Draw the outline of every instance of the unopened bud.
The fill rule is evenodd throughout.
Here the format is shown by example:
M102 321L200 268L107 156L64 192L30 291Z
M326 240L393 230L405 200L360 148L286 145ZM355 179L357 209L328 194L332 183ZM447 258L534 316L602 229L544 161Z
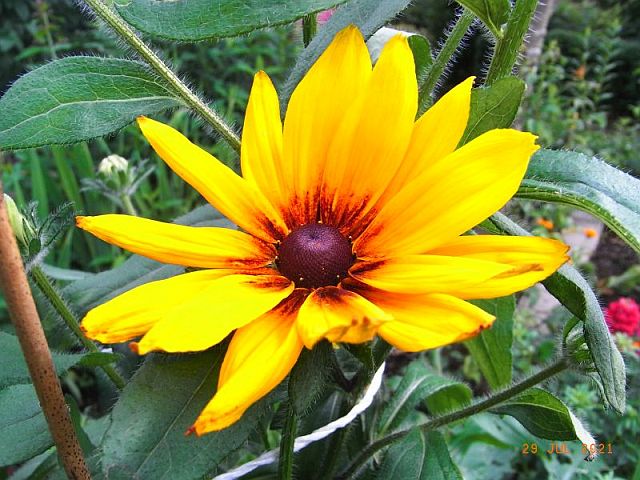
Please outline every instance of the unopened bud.
M6 207L9 222L16 238L21 245L28 245L29 240L27 237L27 233L32 233L30 228L26 223L24 218L18 209L13 199L8 194L3 194L4 200Z
M128 169L128 161L124 158L116 154L112 154L102 159L100 163L98 168L98 172L109 177L115 173L124 172Z

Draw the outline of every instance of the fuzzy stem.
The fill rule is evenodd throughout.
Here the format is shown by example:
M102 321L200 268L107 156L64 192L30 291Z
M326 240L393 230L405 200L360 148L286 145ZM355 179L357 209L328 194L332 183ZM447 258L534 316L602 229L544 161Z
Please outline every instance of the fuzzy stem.
M221 134L236 151L240 152L240 141L238 137L219 115L208 106L192 91L178 77L158 56L149 46L144 43L122 18L101 0L83 0L87 5L128 45L164 80L169 84L177 95L216 131Z
M503 36L497 39L489 68L485 82L485 85L489 86L498 80L511 74L519 53L526 33L527 33L531 19L536 9L538 2L537 0L517 0L510 15L504 31Z
M83 334L79 326L78 320L68 307L46 275L38 265L31 267L30 274L35 283L64 322L67 327L71 330L82 344L89 352L94 353L100 351L96 345ZM102 365L101 367L106 374L118 389L122 390L126 383L112 365Z
M419 107L419 116L430 106L432 100L431 95L433 90L456 51L459 47L461 41L471 26L475 17L471 12L465 10L451 29L447 38L435 58L431 67L427 73L420 94L421 101Z
M297 429L297 417L293 407L290 403L287 408L287 416L283 427L280 448L278 470L278 480L291 480L292 476L294 459L294 446Z
M27 364L32 381L59 455L68 478L83 480L91 478L84 459L83 453L78 441L55 369L52 358L28 283L21 256L8 217L4 202L3 189L0 181L0 287L4 294L10 315Z
M132 202L131 196L125 193L121 195L121 199L124 210L127 214L132 216L136 216L138 215L136 210Z
M484 411L513 397L563 371L569 367L569 361L563 356L557 361L533 375L485 399L475 403L467 407L433 419L410 429L399 431L384 437L374 442L364 449L341 474L335 478L342 480L353 478L376 452L410 433L414 428L418 428L426 432L471 416Z

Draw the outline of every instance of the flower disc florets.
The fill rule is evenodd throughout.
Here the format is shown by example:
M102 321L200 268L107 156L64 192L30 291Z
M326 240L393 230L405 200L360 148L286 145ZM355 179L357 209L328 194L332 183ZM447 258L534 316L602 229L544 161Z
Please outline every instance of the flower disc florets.
M338 284L341 279L345 277L354 260L352 252L351 242L341 234L337 228L323 224L318 223L304 225L293 230L283 241L278 250L277 266L280 272L295 283L298 288L316 288Z

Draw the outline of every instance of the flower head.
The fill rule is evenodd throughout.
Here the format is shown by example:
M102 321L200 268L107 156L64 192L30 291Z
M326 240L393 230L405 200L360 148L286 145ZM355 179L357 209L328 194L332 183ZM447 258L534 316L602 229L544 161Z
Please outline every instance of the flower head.
M633 336L640 335L640 307L633 298L622 297L610 303L604 310L605 319L611 332L619 332L624 333L629 336Z
M198 434L227 427L286 377L303 348L312 348L318 341L361 343L378 335L404 351L419 351L467 339L493 324L494 317L465 300L497 297L521 290L550 275L567 260L565 245L552 239L463 234L503 206L517 190L536 146L534 135L506 129L488 131L458 149L469 115L472 77L453 89L416 121L417 85L412 54L405 37L390 39L373 68L361 33L353 26L341 31L295 89L282 124L277 93L265 72L256 73L247 109L242 139L241 177L168 126L144 117L138 120L143 133L167 164L242 230L174 225L119 214L78 218L78 226L111 243L158 261L203 269L137 287L90 311L81 324L88 336L108 344L142 337L133 347L140 355L151 351L184 352L205 350L234 333L220 371L217 393L193 425Z

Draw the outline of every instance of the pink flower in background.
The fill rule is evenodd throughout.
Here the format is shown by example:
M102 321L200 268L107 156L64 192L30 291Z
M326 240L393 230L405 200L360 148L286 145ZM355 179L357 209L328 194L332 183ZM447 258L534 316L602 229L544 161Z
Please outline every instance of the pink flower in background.
M639 334L640 320L640 307L633 298L622 297L615 301L610 303L604 310L605 319L611 332L621 332L631 336L635 336Z
M331 17L335 11L335 9L327 9L329 10L325 10L318 13L316 18L318 23L323 24L327 22Z

